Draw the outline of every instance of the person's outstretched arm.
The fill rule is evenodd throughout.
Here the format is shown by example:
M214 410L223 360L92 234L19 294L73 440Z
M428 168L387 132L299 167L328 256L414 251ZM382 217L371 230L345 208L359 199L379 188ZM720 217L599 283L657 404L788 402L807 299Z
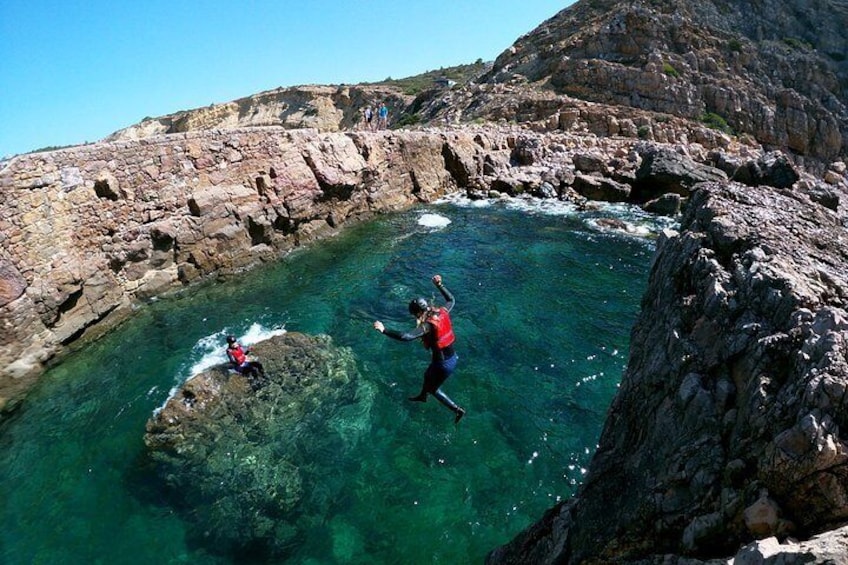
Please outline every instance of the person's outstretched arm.
M439 274L433 276L432 280L434 284L441 293L446 302L444 307L449 313L455 305L455 299L451 292L443 285L442 278Z
M411 331L407 332L401 332L385 328L382 322L376 320L373 325L376 330L393 339L400 341L410 341L421 338L426 333L428 324L422 324Z

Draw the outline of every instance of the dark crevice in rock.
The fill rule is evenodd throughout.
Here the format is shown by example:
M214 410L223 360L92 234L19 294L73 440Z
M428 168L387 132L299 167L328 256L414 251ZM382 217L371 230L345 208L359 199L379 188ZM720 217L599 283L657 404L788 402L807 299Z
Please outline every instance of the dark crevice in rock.
M323 182L319 179L319 183L321 187L322 193L321 197L319 199L320 202L325 202L333 200L344 201L350 200L357 189L356 185L342 184L331 185Z
M83 295L83 289L81 286L79 289L68 295L68 297L58 306L57 311L57 319L63 314L73 309L77 304L79 300Z
M104 198L113 201L117 201L119 198L119 194L110 184L108 180L101 179L94 182L94 186L95 194L100 198Z

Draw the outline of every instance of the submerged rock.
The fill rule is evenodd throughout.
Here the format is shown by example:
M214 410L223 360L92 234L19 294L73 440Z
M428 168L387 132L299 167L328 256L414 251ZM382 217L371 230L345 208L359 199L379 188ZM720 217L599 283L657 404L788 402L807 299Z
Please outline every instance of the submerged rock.
M251 347L264 366L267 377L256 392L246 378L219 365L188 380L148 422L145 440L159 479L189 523L191 536L214 552L281 557L297 541L299 520L310 522L303 509L316 513L316 520L328 514L344 482L347 461L345 456L369 427L373 390L360 379L351 350L335 346L329 337L287 333Z

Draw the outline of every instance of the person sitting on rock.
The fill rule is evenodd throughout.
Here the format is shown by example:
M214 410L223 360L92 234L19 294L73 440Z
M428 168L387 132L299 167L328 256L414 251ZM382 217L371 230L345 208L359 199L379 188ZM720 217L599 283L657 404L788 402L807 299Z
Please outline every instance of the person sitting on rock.
M248 378L253 389L256 390L260 387L265 377L264 368L261 363L254 361L248 361L247 356L250 352L250 348L243 348L232 334L227 337L227 356L234 370Z

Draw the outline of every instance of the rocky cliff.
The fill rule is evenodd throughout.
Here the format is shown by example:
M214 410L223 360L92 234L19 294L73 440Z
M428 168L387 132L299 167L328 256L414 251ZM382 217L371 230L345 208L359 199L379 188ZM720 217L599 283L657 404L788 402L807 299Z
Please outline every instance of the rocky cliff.
M566 109L574 99L650 111L654 122L668 115L705 122L725 130L753 136L760 143L827 160L848 153L848 39L843 32L848 22L848 3L843 0L738 1L720 0L695 1L647 0L619 3L613 0L583 0L566 9L521 38L496 59L493 69L479 81L481 85L506 85L511 100L533 100L518 93L529 89L549 93L542 107ZM487 112L483 86L480 95L469 97L467 107L477 114ZM493 100L495 106L504 107L502 95Z
M590 563L663 562L667 553L702 559L732 556L739 547L759 538L808 538L848 522L848 450L845 393L848 380L848 224L845 217L792 191L762 187L752 189L733 183L705 183L697 186L678 233L669 233L659 242L640 314L632 333L630 358L587 477L577 496L551 510L544 519L490 557L490 563ZM848 542L842 533L841 551L848 556Z
M101 144L18 157L5 164L0 174L0 319L4 330L0 339L0 408L23 395L51 357L82 336L96 335L130 311L131 304L213 273L231 272L275 258L298 245L331 234L350 221L428 201L450 192L476 174L475 154L481 143L464 134L318 134L313 131L266 128L219 132L201 132ZM506 140L494 140L489 149L509 151Z
M0 174L0 317L4 330L0 342L0 407L10 408L34 382L46 362L81 337L95 336L128 313L132 304L211 274L231 272L274 258L301 244L331 234L350 221L428 201L461 188L475 191L493 185L511 193L540 190L544 171L549 193L557 197L569 180L570 150L588 150L601 140L560 137L556 153L517 130L435 132L320 134L314 131L267 128L203 131L100 144L18 157L5 164ZM624 155L633 140L603 141L610 150ZM558 163L540 169L539 162L557 156Z
M844 396L848 382L846 236L846 79L845 0L696 2L581 0L517 41L474 84L430 90L412 101L398 92L332 86L279 89L230 103L149 120L116 134L108 143L19 157L2 164L0 179L0 408L12 408L49 360L78 339L94 336L125 316L136 302L216 273L232 272L281 255L295 246L331 234L349 222L457 191L635 202L673 214L686 204L680 230L662 238L632 340L631 359L585 483L576 497L553 508L535 525L489 556L492 563L695 563L736 553L741 563L792 537L810 540L776 549L785 563L845 558L848 511ZM360 108L379 99L390 100L394 111L452 129L388 132L331 133L355 127ZM501 126L472 127L472 121L500 122Z
M669 122L689 122L688 129L711 129L753 138L757 143L826 162L848 155L848 40L843 32L848 22L847 0L734 1L728 0L689 1L649 0L622 2L611 0L580 0L520 38L497 58L489 70L481 66L479 75L449 88L435 84L414 98L392 85L348 86L309 86L282 88L229 102L144 121L114 134L110 139L129 139L146 135L206 129L269 125L335 131L357 127L363 107L386 100L394 123L453 124L485 121L523 123L538 128L609 135L635 135L664 143Z
M103 141L113 141L139 139L157 135L207 130L268 126L280 126L290 129L315 129L322 132L334 132L362 128L362 112L367 105L376 109L380 103L385 103L393 115L399 112L413 100L412 96L403 94L401 89L389 86L343 85L334 86L322 85L307 86L283 87L220 104L212 104L207 107L182 111L159 117L146 119L112 134Z
M494 193L568 199L634 202L661 213L675 214L697 180L736 178L750 184L776 184L775 173L792 186L800 177L786 156L776 159L756 148L705 131L700 143L685 142L697 132L666 123L664 135L681 141L657 151L636 136L602 137L561 132L538 133L520 128L477 127L449 130L328 133L272 127L201 131L114 142L17 157L0 170L0 242L0 317L5 329L0 345L0 407L22 396L51 358L82 337L94 337L130 311L132 304L215 273L227 273L275 258L298 245L334 233L346 223L462 190L474 196ZM827 182L805 174L797 189L835 208L846 185L844 162L834 162Z

